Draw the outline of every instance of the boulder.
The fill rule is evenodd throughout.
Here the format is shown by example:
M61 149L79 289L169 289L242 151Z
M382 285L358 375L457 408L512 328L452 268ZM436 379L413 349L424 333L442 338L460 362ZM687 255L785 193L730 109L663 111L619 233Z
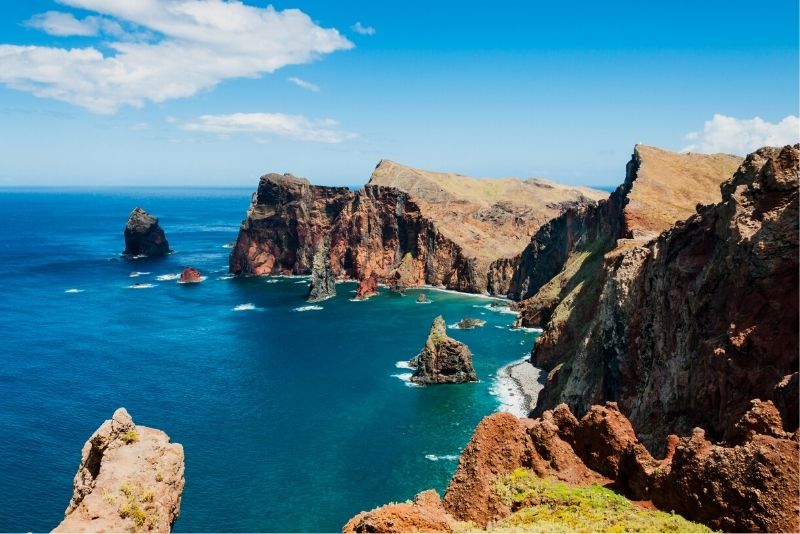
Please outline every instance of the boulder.
M203 278L199 270L198 269L188 266L183 269L181 273L179 280L180 283L197 283L202 282Z

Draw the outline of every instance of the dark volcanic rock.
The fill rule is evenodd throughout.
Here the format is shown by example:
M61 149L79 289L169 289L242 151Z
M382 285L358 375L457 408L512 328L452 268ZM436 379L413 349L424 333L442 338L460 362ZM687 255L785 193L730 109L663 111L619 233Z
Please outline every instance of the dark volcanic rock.
M329 246L322 241L317 248L313 259L311 279L307 301L310 302L318 302L336 295L335 276L331 267Z
M164 233L159 224L158 219L152 216L137 206L130 214L124 233L126 247L123 255L130 257L139 256L158 257L167 255L171 252Z
M417 368L411 379L415 383L428 384L459 383L477 381L477 377L472 364L472 356L466 345L447 336L445 322L442 316L438 316L433 321L426 344L421 353L409 363Z
M195 268L187 266L183 270L180 275L179 282L184 284L189 283L197 283L202 282L203 279L200 271Z

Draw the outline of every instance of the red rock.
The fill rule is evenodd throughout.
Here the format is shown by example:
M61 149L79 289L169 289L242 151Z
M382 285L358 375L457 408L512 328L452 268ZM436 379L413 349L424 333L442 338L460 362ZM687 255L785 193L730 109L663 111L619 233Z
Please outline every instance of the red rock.
M370 533L374 532L387 533L422 532L453 532L451 525L452 519L447 516L441 500L436 492L432 490L428 490L417 495L412 503L402 503L386 505L367 512L363 512L352 518L342 529L342 533Z
M366 299L378 293L378 282L377 277L373 274L372 274L360 280L358 286L356 293L356 298L361 299Z
M187 266L183 270L181 274L179 279L179 283L197 283L202 282L203 279L200 271L192 267Z

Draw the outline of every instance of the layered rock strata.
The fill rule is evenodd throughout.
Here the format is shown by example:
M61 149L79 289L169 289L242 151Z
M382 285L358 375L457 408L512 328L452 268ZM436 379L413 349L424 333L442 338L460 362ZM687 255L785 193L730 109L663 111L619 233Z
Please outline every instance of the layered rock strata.
M324 240L318 246L313 258L311 277L307 302L317 302L325 300L336 295L336 280L331 266L329 245Z
M420 384L439 384L472 382L478 380L473 367L471 353L466 345L447 336L445 322L442 316L437 316L433 322L425 346L419 354L408 363L416 369L411 378L412 382Z
M752 399L775 400L790 431L798 428L797 390L787 386L798 379L798 192L800 145L763 149L749 155L731 179L721 185L721 203L697 207L697 213L646 244L634 246L619 244L603 258L591 292L580 295L580 309L563 304L563 316L548 323L533 352L532 362L549 371L547 384L539 396L538 412L565 402L581 415L593 404L609 400L617 401L643 440L652 450L661 450L667 433L688 433L698 425L714 440L729 440L736 433L735 424L748 409Z
M169 532L179 514L181 497L184 486L184 455L182 445L172 442L164 432L135 424L125 409L120 407L113 415L112 419L105 421L84 445L79 469L74 480L74 491L63 521L55 528L53 532Z
M498 491L496 483L503 476L521 468L529 470L536 476L559 480L573 486L609 485L632 499L648 501L660 509L675 512L716 529L738 532L796 532L800 526L798 513L800 485L797 458L800 450L797 432L788 434L774 424L781 422L776 409L771 402L754 401L740 425L745 431L741 442L724 445L713 444L707 440L702 429L694 429L689 437L668 436L665 459L655 459L638 439L631 424L614 403L592 407L579 421L564 403L535 419L520 419L505 413L492 414L481 422L461 456L458 467L447 489L438 517L449 520L449 525L426 521L432 509L403 504L403 526L424 524L427 531L446 532L465 524L484 529L525 506L525 502L508 502ZM368 532L370 527L382 526L378 531L401 532L392 528L398 505L390 505L357 515L344 530Z
M149 214L139 207L137 207L131 212L124 231L125 247L124 255L130 257L140 256L157 257L166 256L171 252L166 238L157 218Z
M313 186L307 180L289 175L268 174L261 178L230 258L230 271L235 274L307 274L311 270L314 252L321 241L330 241L331 268L337 278L368 279L372 277L396 290L428 284L469 292L506 293L516 259L533 233L540 225L570 206L587 204L603 197L603 193L591 189L562 186L541 180L475 179L447 173L430 173L384 160L378 166L364 189L356 192L346 188Z

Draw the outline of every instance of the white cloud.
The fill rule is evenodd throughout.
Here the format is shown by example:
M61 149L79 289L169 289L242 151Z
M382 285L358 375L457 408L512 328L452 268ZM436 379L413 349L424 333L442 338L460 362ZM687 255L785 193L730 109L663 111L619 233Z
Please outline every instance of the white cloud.
M293 9L278 11L271 6L264 8L245 5L237 1L205 0L138 0L132 3L113 0L59 0L62 4L92 11L101 16L79 20L68 14L43 14L34 24L41 29L61 35L90 35L89 31L108 32L102 19L138 29L142 35L159 35L157 42L140 39L129 42L130 33L108 44L114 53L106 55L96 48L65 48L0 44L0 83L43 97L65 101L97 113L113 113L122 105L139 107L147 103L191 96L226 79L261 76L291 64L307 63L333 51L350 49L354 46L336 30L321 28L301 11Z
M306 81L296 77L288 77L288 81L302 88L315 92L319 92L321 88L317 85Z
M744 155L764 146L780 146L800 142L800 118L792 115L787 116L778 123L770 123L758 117L751 119L739 119L719 114L715 114L711 120L705 121L702 132L691 132L684 137L693 143L683 149L687 151L713 153L721 152Z
M93 36L99 33L102 21L102 17L90 16L80 20L76 18L70 13L54 11L48 11L37 15L25 22L26 26L43 31L51 35L60 36Z
M374 35L376 32L375 28L371 26L364 26L360 21L352 25L351 29L357 33L363 35Z
M203 115L192 121L183 124L182 128L188 131L205 132L225 136L238 133L261 134L266 133L294 140L328 143L339 143L357 136L351 133L340 131L334 128L339 124L331 119L309 119L301 115L290 115L278 113L235 113L219 115ZM256 137L261 143L264 138Z

